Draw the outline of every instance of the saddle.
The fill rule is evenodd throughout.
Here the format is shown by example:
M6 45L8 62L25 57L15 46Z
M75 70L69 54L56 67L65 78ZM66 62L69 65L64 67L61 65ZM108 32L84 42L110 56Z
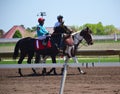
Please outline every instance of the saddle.
M74 43L73 39L71 35L67 36L66 36L64 40L65 40L66 45L73 46L74 44Z
M38 50L46 49L47 48L51 48L52 46L51 45L51 41L49 40L44 44L43 40L36 39L35 42L35 49Z

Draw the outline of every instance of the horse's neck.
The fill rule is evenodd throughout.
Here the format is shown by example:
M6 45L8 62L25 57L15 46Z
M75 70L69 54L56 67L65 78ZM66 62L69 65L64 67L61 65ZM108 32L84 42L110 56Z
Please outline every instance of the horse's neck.
M73 35L74 37L74 43L77 47L79 45L83 38L82 35L81 37L79 33L75 33L77 34Z

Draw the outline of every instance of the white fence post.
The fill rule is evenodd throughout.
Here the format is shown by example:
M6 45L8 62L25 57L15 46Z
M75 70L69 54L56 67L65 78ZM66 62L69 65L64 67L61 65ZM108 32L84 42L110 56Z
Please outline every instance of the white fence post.
M59 94L63 94L65 82L67 73L67 63L65 63L64 66L64 70L61 82Z
M115 32L114 35L114 40L117 41L117 36Z

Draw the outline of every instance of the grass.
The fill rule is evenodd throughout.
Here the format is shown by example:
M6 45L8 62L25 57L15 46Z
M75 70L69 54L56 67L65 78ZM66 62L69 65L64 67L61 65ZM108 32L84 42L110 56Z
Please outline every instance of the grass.
M98 43L120 43L120 40L115 41L113 40L96 40L93 42Z
M112 62L119 62L119 57L114 56L111 56L107 57L85 57L87 58L79 57L78 59L79 63L92 63L95 62L93 63L102 62L100 63L105 62L109 62L107 63ZM0 61L0 64L17 64L17 61L19 60L15 60L7 59L9 60L4 60ZM64 62L63 58L60 58L60 60L57 59L57 63L60 63L58 62L63 63ZM49 60L48 58L47 63L51 63L52 62L50 58ZM73 63L74 62L71 58L69 61L69 63ZM23 64L26 64L27 62L27 60L25 60L24 59Z
M9 46L15 46L15 43L2 43L1 42L0 47L3 47L6 46L4 47Z

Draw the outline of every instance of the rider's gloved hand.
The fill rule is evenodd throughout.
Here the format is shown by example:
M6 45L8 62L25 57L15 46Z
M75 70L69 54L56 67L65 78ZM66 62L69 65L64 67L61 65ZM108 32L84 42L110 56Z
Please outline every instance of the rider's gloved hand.
M47 35L49 35L49 33L44 34Z

